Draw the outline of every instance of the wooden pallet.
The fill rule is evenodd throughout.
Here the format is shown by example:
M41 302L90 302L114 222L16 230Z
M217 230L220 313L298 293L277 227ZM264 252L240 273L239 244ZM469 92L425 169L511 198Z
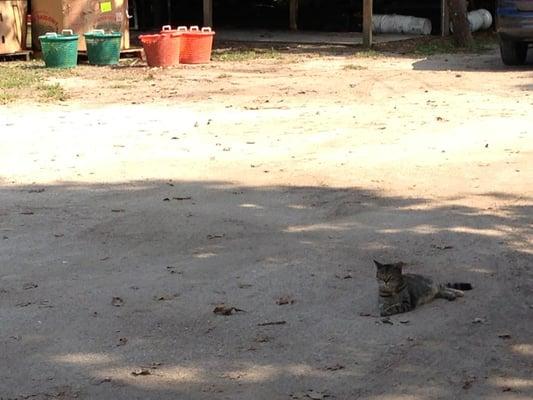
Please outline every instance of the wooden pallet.
M26 61L30 61L32 56L33 56L33 51L29 50L22 50L24 51L20 51L11 53L0 54L0 61L5 61L18 60L22 59Z
M143 57L143 48L141 47L135 47L127 49L122 49L120 52L120 58L137 58L142 59ZM80 58L85 59L87 58L87 51L79 51L78 54Z

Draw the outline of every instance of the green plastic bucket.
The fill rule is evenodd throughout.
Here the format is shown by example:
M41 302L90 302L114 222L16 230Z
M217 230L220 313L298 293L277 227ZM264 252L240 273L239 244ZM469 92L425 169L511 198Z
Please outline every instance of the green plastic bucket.
M47 33L39 37L41 45L43 58L47 68L71 68L77 66L78 46L78 41L79 35L73 34L72 30L63 30L61 34L53 33Z
M122 33L118 32L114 32L106 33L102 30L96 30L84 34L87 48L87 56L90 64L99 65L109 65L118 64L120 56L120 50Z

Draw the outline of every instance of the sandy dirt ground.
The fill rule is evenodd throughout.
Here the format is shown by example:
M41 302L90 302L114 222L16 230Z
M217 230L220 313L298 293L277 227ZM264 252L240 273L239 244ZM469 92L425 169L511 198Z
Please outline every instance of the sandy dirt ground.
M343 399L406 400L447 399L524 400L533 398L533 206L533 73L530 68L504 69L495 50L479 55L441 55L424 58L297 54L252 61L227 61L162 71L138 65L116 69L83 67L51 79L61 83L71 97L67 103L42 105L26 101L0 108L0 399ZM455 302L439 300L411 312L384 320L377 316L377 289L372 259L407 262L409 272L429 274L440 281L471 281L475 289ZM212 312L221 303L242 310L225 317Z

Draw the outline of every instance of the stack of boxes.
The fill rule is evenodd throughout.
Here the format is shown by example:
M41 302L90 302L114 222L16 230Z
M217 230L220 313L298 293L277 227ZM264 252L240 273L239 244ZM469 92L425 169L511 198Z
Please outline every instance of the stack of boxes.
M32 36L33 47L38 51L40 46L38 37L48 32L60 32L64 29L71 29L76 34L80 35L78 50L87 50L83 34L98 28L107 31L122 32L121 49L129 49L129 37L128 4L127 0L32 0L31 8Z
M76 34L80 35L78 50L87 50L83 34L96 29L103 29L107 32L112 31L122 33L121 49L129 49L129 37L128 4L127 0L31 0L31 30L32 42L34 50L40 50L39 36L49 32L55 32L59 33L64 29L71 29ZM6 54L15 53L26 49L27 13L27 0L0 0L0 54Z
M26 24L27 4L27 0L0 0L0 54L6 54L15 53L24 50L26 47Z

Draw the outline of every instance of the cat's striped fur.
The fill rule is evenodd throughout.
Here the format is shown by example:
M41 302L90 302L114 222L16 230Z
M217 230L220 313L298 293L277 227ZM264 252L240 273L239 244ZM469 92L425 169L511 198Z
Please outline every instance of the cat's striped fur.
M472 285L468 283L456 283L440 284L435 282L430 278L425 276L413 274L402 274L402 268L405 263L382 264L374 260L377 270L376 276L379 286L379 309L381 317L410 311L419 306L427 303L436 298L443 298L451 301L464 295L463 290L472 290Z

